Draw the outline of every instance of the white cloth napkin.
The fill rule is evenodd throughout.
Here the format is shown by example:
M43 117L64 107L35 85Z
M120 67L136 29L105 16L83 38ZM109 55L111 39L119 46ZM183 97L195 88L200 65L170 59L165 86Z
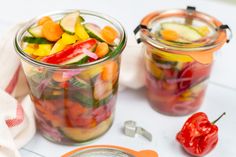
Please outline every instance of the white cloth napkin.
M13 41L15 34L18 29L23 24L19 24L7 32L5 35L0 41L0 61L1 65L0 76L0 119L0 157L21 157L17 150L27 143L35 134L35 125L33 113L33 105L31 101L29 96L25 96L28 94L28 90L24 76L23 72L20 66L20 61L14 49ZM121 67L120 80L120 89L130 88L137 89L143 86L144 74L143 70L141 46L136 43L134 36L130 36L128 42L127 46L122 55Z
M13 41L16 31L22 24L19 24L7 32L0 41L0 61L1 65L0 74L0 109L0 157L20 157L20 153L16 150L24 145L34 136L35 132L35 125L33 113L33 106L30 100L29 96L26 96L27 92L27 88L26 84L25 79L20 66L20 62L14 50Z
M144 86L144 65L143 52L144 50L141 43L138 45L134 36L135 35L130 35L128 38L128 42L126 47L123 53L122 54L121 64L120 75L120 89L126 88L126 87L134 89L136 89L140 88Z

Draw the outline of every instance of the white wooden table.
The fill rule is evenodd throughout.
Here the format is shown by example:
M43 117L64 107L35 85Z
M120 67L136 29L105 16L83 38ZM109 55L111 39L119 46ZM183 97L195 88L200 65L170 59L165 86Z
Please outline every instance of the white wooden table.
M132 35L132 31L139 22L142 17L151 11L163 9L178 8L184 8L188 5L196 6L198 10L200 10L216 17L226 23L230 25L233 30L236 31L236 6L232 6L227 4L212 0L151 0L85 0L32 0L0 0L0 36L12 26L16 23L50 11L69 9L76 8L90 10L107 13L116 18L124 25L129 35ZM118 98L115 122L110 131L102 137L91 144L108 144L119 145L137 150L146 149L152 149L157 151L161 157L178 157L189 156L184 153L175 139L175 135L179 131L187 117L168 117L155 112L150 108L146 99L144 89L136 91L132 90L127 90L120 93ZM225 46L218 55L215 63L205 101L202 107L199 111L203 111L207 113L210 119L214 119L225 110L228 114L218 123L219 129L219 142L216 148L208 157L232 157L236 156L236 113L236 69L236 41L234 38L230 44ZM23 157L38 157L28 151L36 152L46 157L57 157L77 147L57 145L46 140L37 134L21 151ZM143 126L153 134L154 138L152 142L147 141L141 137L130 138L123 135L121 130L124 120L135 120L139 124Z

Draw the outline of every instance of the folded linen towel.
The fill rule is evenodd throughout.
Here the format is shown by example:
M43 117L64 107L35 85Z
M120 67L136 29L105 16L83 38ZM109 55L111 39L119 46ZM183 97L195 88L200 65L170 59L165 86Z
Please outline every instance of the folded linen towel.
M0 111L0 157L20 157L20 153L16 150L24 145L34 136L35 132L35 124L34 120L32 104L30 100L29 96L25 97L28 91L25 79L20 66L20 62L16 54L14 49L13 42L14 37L17 30L22 24L18 24L7 32L1 39L0 46L0 61L1 65L0 76Z

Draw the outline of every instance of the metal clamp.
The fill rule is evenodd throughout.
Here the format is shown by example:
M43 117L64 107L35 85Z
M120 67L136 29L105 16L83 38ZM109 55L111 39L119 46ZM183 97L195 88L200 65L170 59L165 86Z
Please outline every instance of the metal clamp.
M133 31L135 36L136 36L138 32L142 29L145 29L150 31L152 29L150 29L145 25L141 25L141 24L137 26L134 30L135 31ZM136 38L136 40L138 44L142 42L141 38Z
M233 37L233 34L231 28L227 25L221 25L220 27L216 28L216 31L222 30L226 30L227 31L228 29L228 34L230 34L226 36L228 36L228 40L227 38L226 42L229 43Z
M147 140L152 141L152 134L143 128L142 127L138 127L136 126L136 122L134 121L126 121L124 124L124 134L127 136L131 137L135 137L136 133L137 134L141 135L147 139Z
M196 7L191 6L187 6L187 10L186 8L187 12L187 15L185 21L186 24L191 25L192 25L193 19L193 15L196 10Z
M186 9L189 13L194 12L196 11L196 7L192 6L187 6L187 9Z

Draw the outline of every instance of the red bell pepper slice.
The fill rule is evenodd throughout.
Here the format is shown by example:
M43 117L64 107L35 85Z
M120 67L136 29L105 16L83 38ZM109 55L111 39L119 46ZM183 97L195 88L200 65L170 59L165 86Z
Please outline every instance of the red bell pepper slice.
M82 49L90 49L94 47L97 43L98 42L94 39L89 39L83 42L78 42L57 53L44 57L41 61L46 63L55 64L59 64L70 59L75 57L82 53L83 53Z

